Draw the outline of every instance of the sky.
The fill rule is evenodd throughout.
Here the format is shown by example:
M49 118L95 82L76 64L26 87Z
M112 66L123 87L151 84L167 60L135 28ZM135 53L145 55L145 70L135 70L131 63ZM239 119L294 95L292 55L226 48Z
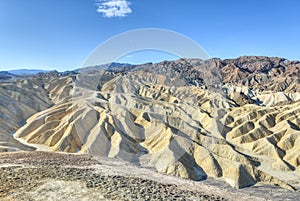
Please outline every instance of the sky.
M0 70L23 69L66 70L81 67L88 55L100 44L121 33L136 29L155 28L170 30L182 34L198 43L207 53L210 57L227 58L233 58L246 55L257 55L282 57L292 60L300 60L300 19L299 12L300 0L251 0L246 1L236 0L188 0L182 1L178 0L0 0ZM122 62L139 63L176 59L176 56L162 52L148 51L135 52L118 60Z

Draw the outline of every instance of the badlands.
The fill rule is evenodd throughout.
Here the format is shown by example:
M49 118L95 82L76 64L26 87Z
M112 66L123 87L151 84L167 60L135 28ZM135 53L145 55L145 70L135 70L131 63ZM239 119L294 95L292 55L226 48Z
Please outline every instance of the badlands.
M95 66L61 73L55 71L24 77L0 74L0 160L1 176L0 199L13 200L46 200L46 194L54 200L61 200L65 196L77 200L126 200L255 200L280 200L284 199L297 200L300 195L300 62L273 57L246 56L235 59L210 59L205 61L197 59L182 59L175 61L165 61L155 64L132 65L116 64Z

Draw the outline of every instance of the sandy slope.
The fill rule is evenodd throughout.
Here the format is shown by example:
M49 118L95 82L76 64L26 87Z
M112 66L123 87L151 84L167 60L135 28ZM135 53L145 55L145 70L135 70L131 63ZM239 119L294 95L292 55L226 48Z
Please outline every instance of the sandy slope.
M235 101L226 99L218 93L192 86L179 86L175 88L158 82L165 77L156 77L152 74L143 74L142 79L137 72L123 76L119 76L106 83L99 92L81 88L77 88L72 100L55 106L34 115L27 120L27 124L16 132L15 137L23 139L30 143L47 145L55 151L90 153L96 155L112 157L120 156L129 161L133 160L133 157L146 155L149 159L144 163L154 166L158 171L195 180L201 180L209 176L218 178L220 177L233 186L239 188L246 187L261 182L279 185L292 190L300 181L298 176L299 160L298 131L300 106L298 102L271 107L249 104L237 106ZM277 172L285 172L287 176L278 176ZM158 83L153 83L152 79L156 79Z

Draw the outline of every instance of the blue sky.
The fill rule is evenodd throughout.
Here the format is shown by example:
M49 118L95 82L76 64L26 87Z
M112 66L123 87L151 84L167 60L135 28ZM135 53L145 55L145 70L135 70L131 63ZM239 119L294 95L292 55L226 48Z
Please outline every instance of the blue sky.
M0 0L0 70L5 70L22 68L39 69L51 69L64 70L77 68L82 64L91 51L104 41L118 34L135 29L150 28L159 28L172 30L183 34L192 39L202 46L211 57L232 58L244 55L260 55L284 57L293 60L300 60L300 19L299 14L300 0L253 0L249 1L225 0L188 0L182 1L170 0L107 0L96 5L96 0ZM174 59L173 55L153 53L146 50L145 54L135 53L120 60L135 63L168 59ZM121 10L112 13L111 5L121 6ZM115 1L119 3L108 4Z

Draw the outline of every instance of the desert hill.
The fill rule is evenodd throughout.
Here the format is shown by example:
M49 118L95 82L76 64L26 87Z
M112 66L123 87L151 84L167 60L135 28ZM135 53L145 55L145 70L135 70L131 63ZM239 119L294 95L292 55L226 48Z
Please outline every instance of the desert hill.
M299 189L300 173L300 62L279 58L259 57L242 57L235 59L212 59L204 61L197 59L182 59L175 61L166 61L155 64L113 66L106 68L91 68L65 73L52 72L40 74L24 79L0 83L1 98L0 103L1 118L0 151L44 149L51 151L74 153L85 153L113 158L117 157L144 166L155 167L157 171L195 180L202 180L208 177L219 178L237 188L241 188L253 185L259 182L276 185L292 190Z

